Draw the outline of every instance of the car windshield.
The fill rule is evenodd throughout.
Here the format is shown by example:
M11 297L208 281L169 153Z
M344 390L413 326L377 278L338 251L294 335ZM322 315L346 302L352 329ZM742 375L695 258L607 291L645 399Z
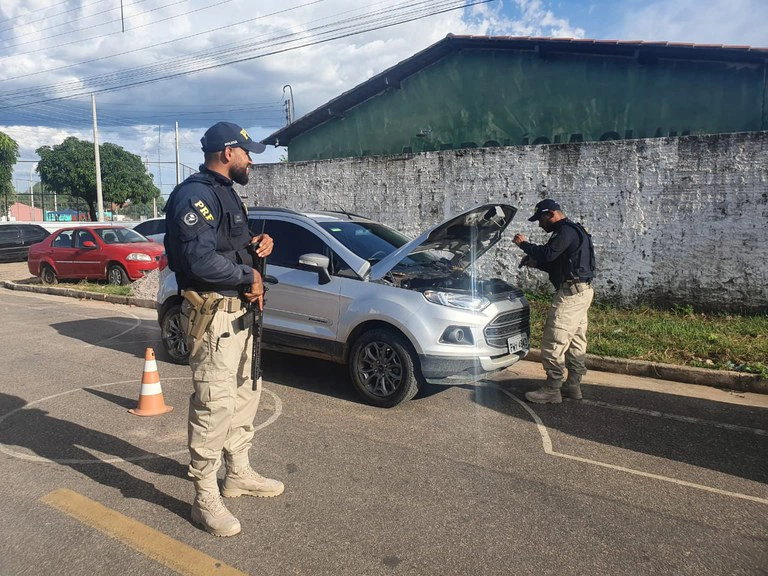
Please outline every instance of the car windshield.
M118 227L96 229L95 231L105 244L129 243L148 242L147 238L131 229Z
M347 248L358 256L372 263L379 261L411 240L407 236L393 229L378 223L370 222L340 221L332 222L320 222L318 224L333 236ZM422 265L432 263L438 259L435 255L427 252L412 254L403 260L401 265Z

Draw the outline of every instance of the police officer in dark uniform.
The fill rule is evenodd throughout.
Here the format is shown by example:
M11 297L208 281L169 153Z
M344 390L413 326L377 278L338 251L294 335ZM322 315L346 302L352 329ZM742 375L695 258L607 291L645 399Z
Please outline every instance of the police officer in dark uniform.
M537 204L535 212L529 221L538 221L539 227L552 234L546 245L531 244L523 234L516 234L513 240L526 254L520 264L546 271L556 291L546 320L542 337L541 351L542 363L547 375L546 383L541 389L524 394L529 401L537 403L561 403L563 391L573 399L580 400L582 396L580 384L586 369L585 364L587 345L588 310L592 302L594 294L591 284L595 274L595 255L591 237L581 225L568 219L557 202L551 199L544 199ZM569 371L565 379L565 368Z
M282 482L261 476L251 469L248 454L254 434L254 421L261 393L260 383L254 387L251 378L251 332L242 318L247 313L247 303L263 304L263 285L249 250L251 243L257 244L256 255L264 258L271 253L274 241L266 234L252 235L248 227L247 210L232 184L247 185L251 163L250 153L262 153L266 146L252 140L245 130L233 123L219 122L207 130L201 140L205 160L198 173L192 175L174 189L167 203L165 245L170 269L174 272L184 300L182 311L186 326L194 388L189 407L188 434L190 457L189 473L194 482L196 493L191 519L216 536L231 536L240 532L240 524L223 503L221 496L277 496L285 490ZM223 452L226 474L220 493L216 478Z

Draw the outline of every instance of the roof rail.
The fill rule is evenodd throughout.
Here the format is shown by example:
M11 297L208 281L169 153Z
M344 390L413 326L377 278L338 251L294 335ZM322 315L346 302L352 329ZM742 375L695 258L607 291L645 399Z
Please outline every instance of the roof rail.
M248 207L248 213L255 213L268 211L279 212L297 215L301 215L301 213L297 211L285 208L275 207L256 206Z

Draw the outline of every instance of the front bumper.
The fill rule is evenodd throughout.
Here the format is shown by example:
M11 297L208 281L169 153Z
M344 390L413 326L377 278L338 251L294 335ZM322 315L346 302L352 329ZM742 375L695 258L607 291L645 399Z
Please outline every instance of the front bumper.
M512 365L526 356L528 350L522 350L514 353L509 353L491 357L471 357L465 358L426 356L420 356L421 371L424 378L428 383L446 385L465 384L475 382L487 376Z

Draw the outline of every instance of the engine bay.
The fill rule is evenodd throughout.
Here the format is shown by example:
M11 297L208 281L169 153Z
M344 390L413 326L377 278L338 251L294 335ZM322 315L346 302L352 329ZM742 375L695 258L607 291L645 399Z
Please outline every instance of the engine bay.
M473 278L469 273L462 271L451 271L447 269L442 269L418 266L401 269L392 269L380 282L401 288L419 291L430 289L478 294L489 298L495 295L513 292L519 292L519 290L508 283L498 278L488 279Z

